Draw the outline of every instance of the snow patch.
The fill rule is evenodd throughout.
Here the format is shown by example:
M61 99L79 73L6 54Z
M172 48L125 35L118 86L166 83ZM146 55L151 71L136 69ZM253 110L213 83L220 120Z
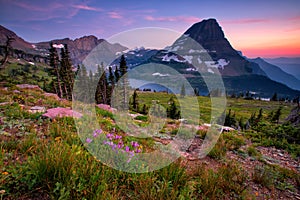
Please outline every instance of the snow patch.
M33 45L31 46L35 49L36 49L36 45L31 44Z
M197 69L193 68L187 68L186 71L197 71Z
M162 57L162 61L164 61L168 62L172 60L176 61L177 62L184 62L184 60L179 60L177 56L175 55L168 56L168 54Z
M214 74L214 71L211 69L209 67L207 71L210 73Z
M200 58L198 56L197 60L200 65L202 62Z
M52 46L55 48L61 48L59 49L64 48L64 45L62 44L53 44Z
M32 62L28 62L29 64L34 65L36 64Z
M223 70L224 68L224 66L228 65L230 61L226 61L225 59L219 59L218 62L219 68L220 66Z
M192 62L193 56L190 56L186 55L182 57L190 64L192 64Z
M225 69L223 68L231 62L229 61L224 60L226 59L220 59L217 61L205 61L205 64L209 67L216 68Z
M162 77L171 76L168 74L162 74L158 72L151 74L154 76L158 76Z

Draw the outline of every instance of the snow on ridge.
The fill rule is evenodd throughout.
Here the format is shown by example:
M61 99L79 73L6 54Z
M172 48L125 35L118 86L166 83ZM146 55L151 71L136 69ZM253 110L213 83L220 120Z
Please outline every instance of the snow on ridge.
M198 57L197 60L200 65L202 62L203 61L199 58L201 57Z
M186 55L182 57L190 64L192 64L192 62L193 56Z
M62 44L53 44L52 46L55 48L61 48L59 49L64 48L64 45Z
M205 61L205 64L209 67L215 68L219 68L224 69L224 67L230 63L230 61L226 61L225 59L220 59L217 61Z
M211 69L209 67L207 71L210 73L214 74L214 71Z
M187 68L186 71L197 71L197 69L193 68Z
M162 57L162 61L171 62L169 61L173 60L177 62L185 62L185 60L179 60L177 56L175 55L168 56L168 54L166 54L166 55Z
M158 72L154 73L153 72L152 76L158 76L162 77L171 76L168 74L162 74Z
M225 59L219 59L218 62L219 68L220 66L223 70L224 68L224 66L228 65L230 61L226 61Z

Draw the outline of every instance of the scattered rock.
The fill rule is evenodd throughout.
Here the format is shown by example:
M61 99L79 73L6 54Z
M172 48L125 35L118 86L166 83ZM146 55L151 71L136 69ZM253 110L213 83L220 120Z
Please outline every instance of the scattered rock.
M0 106L3 106L11 104L10 102L2 102L1 104L0 102Z
M20 91L18 90L13 90L13 93L20 93Z
M20 84L15 86L21 89L32 89L41 90L42 92L42 89L37 85L24 84Z
M59 96L57 94L51 93L44 93L44 96L47 97L52 97L57 100L60 100Z
M295 107L295 108L291 110L291 112L287 118L286 121L290 122L293 126L298 127L300 127L300 107Z
M43 113L47 110L46 109L45 107L37 106L33 106L35 107L31 107L29 111L31 113Z
M97 108L98 107L101 109L111 112L116 111L116 109L111 107L110 105L104 104L97 104Z
M58 108L54 108L48 109L46 113L41 116L46 117L52 119L53 119L57 117L68 117L81 118L82 116L82 114L78 112L74 111L69 108L68 108L56 107Z

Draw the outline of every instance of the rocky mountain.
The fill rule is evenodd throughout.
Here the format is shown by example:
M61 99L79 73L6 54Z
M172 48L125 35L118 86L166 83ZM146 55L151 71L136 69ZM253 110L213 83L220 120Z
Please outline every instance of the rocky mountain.
M122 46L119 44L111 44L106 41L106 40L102 39L98 39L97 37L90 35L91 36L86 36L73 40L68 38L52 40L53 45L58 49L62 48L64 44L67 44L70 52L70 56L72 60L74 65L81 64L82 62L89 53L96 47L101 43L105 43L107 46L107 51L112 51L112 53L122 52L123 51L127 49L127 48ZM34 44L36 48L40 51L44 51L47 52L48 50L50 41L46 41L48 42L42 42Z
M30 43L26 41L13 32L0 25L0 47L2 46L2 50L0 49L0 54L3 53L3 47L8 37L14 38L14 41L12 42L12 46L14 50L12 55L16 58L22 58L29 61L36 62L48 62L47 56L48 57L50 41L41 42L37 43ZM97 46L101 43L105 44L106 50L114 54L121 52L127 49L119 44L109 44L106 40L102 39L98 39L97 37L90 35L91 36L86 36L73 40L69 38L59 39L52 40L53 44L58 50L63 47L64 44L67 44L70 52L70 56L74 65L81 64L85 57Z
M0 25L0 45L5 45L6 41L7 41L7 37L15 39L14 40L12 43L12 48L20 50L30 52L34 51L32 44L26 41L20 37L15 33Z
M201 44L203 48L207 50L211 58L215 61L224 60L228 63L225 67L220 70L221 74L227 76L232 76L247 75L251 74L266 75L260 68L257 64L248 61L243 57L233 48L229 42L225 37L224 33L221 27L215 19L207 19L209 20L204 20L193 25L183 34L187 35L193 39L200 44Z
M204 95L208 93L207 86L203 78L220 73L222 76L226 89L227 93L236 93L248 91L256 92L258 96L265 97L269 97L275 92L282 96L287 96L294 97L299 95L299 91L294 90L282 84L271 80L257 63L249 61L233 48L226 38L222 29L215 19L208 19L195 24L192 26L170 46L160 50L142 48L130 50L119 44L111 44L103 39L99 39L94 36L86 36L73 40L68 38L52 40L54 46L58 49L62 48L63 44L67 44L70 52L70 56L74 65L81 64L88 55L90 59L85 63L89 70L104 60L103 62L112 66L118 65L118 59L121 54L125 55L129 68L132 69L140 65L148 63L166 65L174 69L186 77L194 88L198 88L200 93ZM17 58L22 58L28 61L41 62L49 62L47 59L50 40L33 44L27 42L17 35L1 26L0 37L0 54L3 53L3 46L6 36L10 36L16 39L12 44L14 49L13 56ZM163 74L158 71L152 76L164 78ZM101 55L99 59L99 52ZM197 71L200 70L201 74Z
M295 77L292 75L287 73L278 67L269 63L264 60L260 58L255 58L257 59L248 59L252 62L254 62L258 64L261 68L267 75L269 78L273 80L284 84L293 89L300 90L300 80L299 80Z

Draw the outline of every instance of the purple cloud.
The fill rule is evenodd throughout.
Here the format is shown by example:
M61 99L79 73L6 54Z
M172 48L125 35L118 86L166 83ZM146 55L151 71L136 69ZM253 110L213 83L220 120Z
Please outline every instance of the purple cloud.
M143 19L150 21L154 21L169 22L179 22L177 21L182 22L193 23L201 21L201 19L197 17L191 16L177 16L163 17L159 17L147 16Z
M257 23L261 23L268 22L271 20L267 19L239 19L235 20L222 20L221 22L225 24L242 24Z
M119 13L121 12L111 11L113 12L108 12L109 17L115 19L123 19L123 16Z
M77 5L72 5L72 7L80 10L97 11L103 11L103 9L89 6L85 5L81 5L79 4Z

